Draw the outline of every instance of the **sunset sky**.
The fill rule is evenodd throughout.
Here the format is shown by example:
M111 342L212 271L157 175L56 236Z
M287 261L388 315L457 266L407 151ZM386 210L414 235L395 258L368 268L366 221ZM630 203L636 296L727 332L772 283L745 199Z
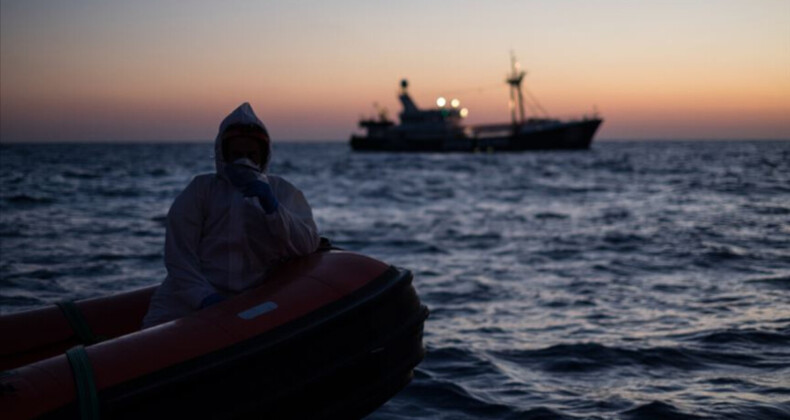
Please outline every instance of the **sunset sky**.
M2 0L0 7L0 142L212 140L221 118L243 101L250 101L276 140L347 140L361 115L372 115L374 101L387 108L394 118L400 109L396 96L400 79L408 78L413 99L422 107L434 106L436 97L458 98L469 111L468 124L499 122L509 119L505 79L512 50L527 73L525 86L551 114L560 117L581 116L596 109L605 120L597 139L790 139L790 0L522 1L279 1L70 1Z

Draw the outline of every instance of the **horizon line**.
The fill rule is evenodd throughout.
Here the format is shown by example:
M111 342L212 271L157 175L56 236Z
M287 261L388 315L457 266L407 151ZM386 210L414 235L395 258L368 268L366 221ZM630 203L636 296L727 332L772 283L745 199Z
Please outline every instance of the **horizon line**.
M50 145L59 144L212 144L215 140L195 139L172 139L150 140L111 140L106 140L11 140L13 141L0 140L0 145ZM756 141L760 142L767 141L783 142L790 141L790 138L726 138L700 137L696 138L692 137L686 138L637 138L618 137L614 138L609 138L595 139L593 143L604 142L604 143L613 142L721 142ZM350 140L344 139L284 139L280 140L273 140L271 145L276 145L281 143L302 144L323 144L330 143L335 144L346 143Z

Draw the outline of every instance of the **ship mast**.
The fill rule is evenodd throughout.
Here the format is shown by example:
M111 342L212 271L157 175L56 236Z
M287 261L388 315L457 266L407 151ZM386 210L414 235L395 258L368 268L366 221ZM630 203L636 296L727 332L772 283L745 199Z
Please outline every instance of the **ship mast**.
M510 107L513 125L523 124L525 121L525 116L523 100L523 96L521 88L521 83L527 72L520 70L520 66L516 61L515 55L511 51L511 73L507 76L506 81L510 86ZM518 105L520 120L517 120L516 107L516 101Z

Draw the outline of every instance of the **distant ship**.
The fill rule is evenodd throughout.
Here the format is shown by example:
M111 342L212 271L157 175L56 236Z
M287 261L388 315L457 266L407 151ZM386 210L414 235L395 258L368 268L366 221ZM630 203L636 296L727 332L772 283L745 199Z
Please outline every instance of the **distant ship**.
M461 122L469 112L466 108L460 108L457 100L447 101L443 97L437 100L437 109L419 109L408 93L408 80L402 80L399 99L403 107L398 125L389 119L384 110L379 110L377 117L360 119L359 126L367 131L364 136L352 135L350 141L353 150L362 151L430 152L515 151L549 149L588 149L598 128L603 121L597 114L573 120L563 120L547 117L537 117L525 118L524 103L521 84L526 73L518 68L515 57L511 57L511 72L505 80L510 87L510 105L512 121L507 123L466 126Z

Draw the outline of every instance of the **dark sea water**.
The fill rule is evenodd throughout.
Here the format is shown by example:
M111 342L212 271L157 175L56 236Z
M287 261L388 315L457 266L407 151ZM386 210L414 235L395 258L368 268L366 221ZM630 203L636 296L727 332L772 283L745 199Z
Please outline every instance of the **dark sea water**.
M504 154L354 154L343 144L285 144L276 146L271 171L285 176L307 194L322 233L339 245L412 270L419 294L432 311L424 334L428 352L411 385L372 415L372 419L664 419L790 419L790 142L597 142L590 151ZM214 170L210 144L106 145L0 145L0 313L34 308L66 298L85 298L161 282L165 274L162 261L165 215L173 199L195 174Z

